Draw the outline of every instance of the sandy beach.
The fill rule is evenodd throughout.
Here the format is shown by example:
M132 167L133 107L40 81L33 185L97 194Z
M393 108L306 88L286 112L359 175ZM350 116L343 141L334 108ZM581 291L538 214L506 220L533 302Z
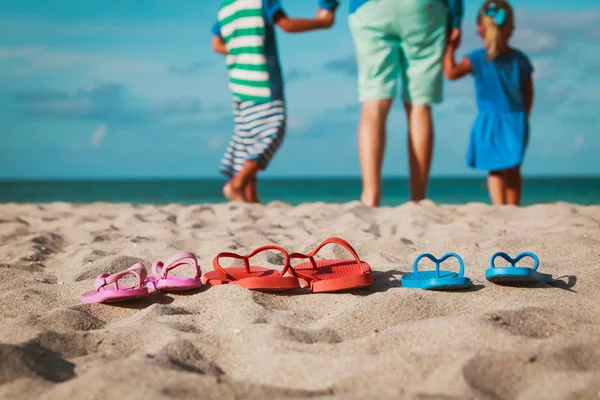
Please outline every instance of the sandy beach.
M2 204L0 212L0 399L55 399L264 398L551 399L600 399L600 206L579 206L562 203L517 208L480 205L442 206L429 202L370 210L355 202L339 205L316 203L293 207L277 202L267 206L234 204L183 206L134 206L127 204ZM220 251L247 253L260 245L277 244L292 252L308 252L329 236L345 237L372 267L376 284L369 289L337 294L308 294L305 290L283 294L253 292L231 285L204 288L188 294L152 293L148 298L114 305L80 304L79 295L92 289L95 276L120 271L139 261L149 269L154 260L164 260L181 251L194 251L204 272L212 270L212 258ZM473 290L460 292L432 292L402 288L398 278L411 271L414 258L425 251L439 256L449 251L457 252L465 260L466 274L475 282ZM530 250L540 255L540 271L553 274L557 282L528 288L496 286L483 278L491 255L498 250L513 254ZM281 257L265 252L256 261L280 268ZM322 257L346 257L340 248L325 247Z

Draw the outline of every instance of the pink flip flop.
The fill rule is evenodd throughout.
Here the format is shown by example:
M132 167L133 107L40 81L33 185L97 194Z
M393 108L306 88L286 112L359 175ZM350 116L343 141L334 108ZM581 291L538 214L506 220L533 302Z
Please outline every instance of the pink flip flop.
M148 296L149 292L145 284L147 273L145 266L141 263L137 263L125 271L120 272L112 275L107 274L103 274L97 277L95 283L95 290L86 293L81 296L81 303L96 303L115 302L135 299ZM139 285L131 287L119 287L118 281L126 275L133 275L137 277ZM107 286L114 283L114 287Z
M152 285L155 290L164 291L181 291L199 288L203 284L201 278L202 273L197 261L196 257L193 253L185 252L173 256L164 263L161 261L154 262L152 266L153 276L147 279L148 285ZM189 265L195 268L195 277L189 278L178 276L169 276L169 272L181 265Z

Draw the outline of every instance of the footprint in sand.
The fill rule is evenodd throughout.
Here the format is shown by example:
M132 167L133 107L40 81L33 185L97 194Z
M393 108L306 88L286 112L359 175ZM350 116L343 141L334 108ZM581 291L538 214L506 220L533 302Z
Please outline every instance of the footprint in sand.
M65 333L61 333L50 330L45 330L28 342L31 345L37 346L49 349L58 355L67 359L70 358L82 356L88 354L90 338L86 333L73 332Z
M62 251L62 246L64 242L62 236L52 233L48 233L46 234L34 237L31 241L35 244L34 248L41 254L46 255L50 255Z
M493 313L486 316L486 319L497 327L513 334L533 338L547 338L559 333L569 331L571 326L580 325L582 321L580 321L569 313L551 309L537 308L522 308L524 309L503 311Z
M149 355L150 358L163 365L174 369L204 375L210 375L218 377L225 375L223 371L217 364L206 359L191 341L179 339L169 343L165 346L155 355Z
M40 235L28 240L27 242L23 243L23 247L29 251L25 250L24 252L29 254L20 258L21 263L41 263L45 261L54 254L62 252L62 247L64 242L63 238L59 235L51 233Z
M156 316L162 316L185 315L191 315L192 313L182 307L173 306L162 304L152 304L143 311L139 316L148 316L152 318Z
M201 328L195 325L181 322L171 322L166 324L173 329L174 329L181 332L188 333L202 334L203 332Z
M480 356L470 360L465 365L462 370L464 378L473 391L484 398L503 400L513 399L517 398L521 390L521 384L530 380L533 374L532 370L538 368L534 364L534 358L529 358L525 356L511 355L499 355L495 356Z
M343 340L341 336L335 331L328 328L324 328L316 330L305 330L283 326L278 326L278 336L283 339L305 344L322 343L334 344L341 343Z
M600 389L598 382L591 383L582 391L578 385L569 385L567 380L563 386L546 385L540 377L559 376L567 376L574 381L583 380L600 372L600 341L596 339L590 342L567 345L557 349L555 344L542 347L535 352L524 354L477 356L466 363L462 370L465 380L473 390L484 398L501 399L528 398L574 398L589 399L589 393L594 393L593 386Z
M572 345L568 345L549 356L549 361L565 370L582 371L593 371L600 372L600 340L597 339L586 343L581 343ZM540 362L545 361L545 358L539 357Z
M67 361L49 349L40 346L35 344L28 343L23 345L14 345L0 344L0 381L0 386L6 383L12 382L20 378L40 378L52 382L62 382L70 379L75 376L75 365Z
M34 326L40 326L46 329L53 330L65 330L69 329L77 331L84 331L95 330L103 328L106 322L84 311L75 309L65 308L57 308L38 316L29 316L27 319L27 323Z
M68 271L69 276L65 278L71 278L71 280L76 282L88 279L94 279L99 275L104 273L113 274L127 269L137 263L144 263L145 261L139 258L127 256L107 256L83 265L76 265L73 269Z
M294 300L283 296L279 296L266 293L259 292L251 293L251 298L253 302L261 306L268 311L279 310L291 310L291 304Z

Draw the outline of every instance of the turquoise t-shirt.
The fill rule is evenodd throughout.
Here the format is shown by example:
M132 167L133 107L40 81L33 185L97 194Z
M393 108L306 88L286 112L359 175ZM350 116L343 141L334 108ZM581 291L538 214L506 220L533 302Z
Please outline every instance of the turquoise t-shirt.
M333 10L339 6L339 1L337 0L319 0L319 7L323 9L330 10L330 11Z
M459 28L462 22L464 6L464 0L443 0L448 6L450 17L449 21L452 28ZM357 9L370 0L349 0L350 14L354 13ZM327 2L327 0L320 0L323 2Z

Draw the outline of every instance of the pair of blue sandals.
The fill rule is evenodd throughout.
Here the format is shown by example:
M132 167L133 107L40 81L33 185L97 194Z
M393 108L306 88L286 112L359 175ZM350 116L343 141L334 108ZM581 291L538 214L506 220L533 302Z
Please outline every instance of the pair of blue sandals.
M464 264L462 258L458 255L454 253L447 253L439 259L428 253L419 255L413 265L414 272L401 277L401 283L403 287L410 288L416 288L428 290L456 290L467 289L472 286L472 282L468 277L464 277ZM553 281L552 274L544 274L536 271L539 265L539 259L534 253L528 252L521 253L514 259L504 252L497 252L490 258L490 268L487 269L485 275L487 280L499 284L512 284L519 285L541 283L549 283ZM440 264L450 258L457 258L460 267L458 273L445 270L440 270ZM429 271L418 271L418 264L423 258L427 258L434 262L436 266L435 270ZM529 257L533 259L536 264L531 268L527 267L517 266L518 262L525 257ZM495 261L499 257L512 264L509 266L496 266Z

